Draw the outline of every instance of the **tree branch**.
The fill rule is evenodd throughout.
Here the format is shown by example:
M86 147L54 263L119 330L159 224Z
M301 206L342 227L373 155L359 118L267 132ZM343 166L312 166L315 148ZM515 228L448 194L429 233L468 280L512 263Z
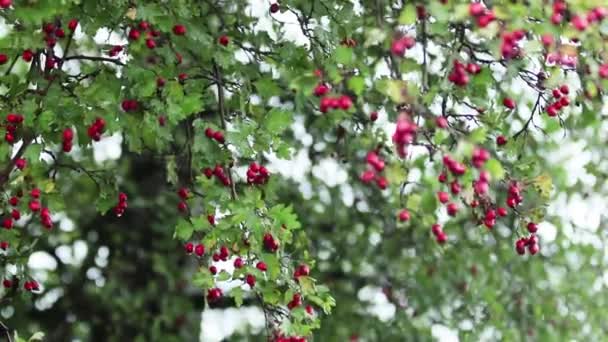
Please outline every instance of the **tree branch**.
M101 56L90 56L78 55L74 55L72 56L68 56L63 58L64 61L69 60L82 60L97 61L108 62L116 64L121 66L125 66L125 63L124 63L119 60Z

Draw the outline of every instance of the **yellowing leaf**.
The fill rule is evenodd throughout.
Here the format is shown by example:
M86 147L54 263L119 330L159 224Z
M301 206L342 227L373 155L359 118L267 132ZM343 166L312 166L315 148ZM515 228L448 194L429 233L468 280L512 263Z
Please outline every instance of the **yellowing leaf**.
M547 201L549 200L551 193L553 188L552 179L548 174L544 173L532 179L532 184L539 193L542 198Z

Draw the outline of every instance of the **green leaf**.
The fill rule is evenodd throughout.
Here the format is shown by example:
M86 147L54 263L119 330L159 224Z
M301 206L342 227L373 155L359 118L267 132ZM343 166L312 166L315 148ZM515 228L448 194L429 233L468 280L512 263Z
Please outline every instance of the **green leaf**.
M500 162L496 159L491 159L487 161L485 165L485 169L489 172L492 178L492 180L496 180L496 181L500 180L504 178L505 172Z
M363 91L365 88L365 82L363 77L359 76L352 76L348 81L348 88L358 95L361 95Z
M350 65L353 61L353 52L352 48L344 46L338 46L335 51L335 54L336 62L340 64L346 65Z
M399 23L405 25L409 25L415 23L417 15L416 10L413 4L409 4L405 6L404 7L399 17Z
M43 341L45 334L42 332L35 332L28 340L28 342L37 341Z
M185 220L180 220L176 227L175 232L175 237L181 240L188 240L192 236L194 229L194 228L191 223Z
M240 307L242 305L243 301L243 291L241 287L234 287L236 288L232 288L230 292L230 295L234 298L236 307Z
M268 130L272 134L277 135L281 133L292 124L293 120L293 113L276 108L275 108L268 112L264 118L263 124L264 128Z

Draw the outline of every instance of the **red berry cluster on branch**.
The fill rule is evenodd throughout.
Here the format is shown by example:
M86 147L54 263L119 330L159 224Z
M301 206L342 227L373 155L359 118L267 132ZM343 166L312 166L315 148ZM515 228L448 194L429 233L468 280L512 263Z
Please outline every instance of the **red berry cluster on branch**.
M511 59L520 57L522 52L518 44L526 35L525 31L521 30L515 30L515 31L503 33L502 38L501 49L502 57L505 59Z
M410 49L414 47L416 42L414 38L410 36L402 36L402 37L395 39L391 44L391 52L393 55L401 57L405 54L406 50Z
M72 151L74 134L72 128L67 127L69 128L65 128L62 134L62 148L65 153Z
M468 74L475 75L481 73L481 68L478 64L470 62L465 65L461 62L457 60L454 60L453 64L453 68L448 76L448 80L458 86L465 86L470 82Z
M562 86L553 90L552 94L556 101L547 106L546 111L549 117L553 117L557 116L558 112L562 109L570 104L570 101L567 95L569 94L569 87L566 85L562 85Z
M521 238L516 241L515 246L516 251L520 255L524 255L526 251L527 246L528 251L532 256L538 253L540 249L538 242L539 242L537 235L529 235L531 236ZM528 225L533 224L532 222Z
M10 144L14 144L16 136L18 127L24 122L24 118L21 114L9 113L6 117L6 126L5 141Z
M433 224L432 227L431 231L435 237L437 242L440 244L444 244L447 240L447 236L444 232L440 224Z
M105 120L102 118L97 117L95 120L88 128L87 133L90 138L94 141L99 141L101 138L101 136L105 130Z
M268 180L270 174L267 169L263 166L258 165L258 164L254 162L250 164L248 169L246 173L247 179L248 184L255 184L260 185L265 184Z
M121 217L124 213L128 205L127 204L128 197L127 196L124 192L120 192L118 196L118 202L114 209L114 211L117 217Z
M368 184L375 180L377 186L381 189L385 189L388 185L388 180L383 176L380 173L384 170L385 164L384 160L380 157L376 151L369 151L366 157L366 161L369 168L361 174L360 178L362 182Z
M408 153L408 147L413 141L415 137L417 129L417 125L410 119L409 115L402 113L398 117L395 131L392 136L392 140L396 147L397 152L400 158L405 158Z
M205 129L205 136L210 139L212 139L218 142L218 143L222 144L226 141L225 140L223 132L219 131L214 131L211 127L210 129L209 127Z
M469 14L475 18L478 26L483 28L488 26L490 23L496 19L494 12L491 10L486 8L483 3L479 2L474 2L469 5Z
M34 280L30 280L32 281L26 281L24 284L24 289L29 292L37 291L40 289L39 286L38 282Z
M353 104L351 98L347 95L342 95L339 97L334 97L326 96L320 99L320 111L323 113L327 113L330 109L335 110L339 109L347 111L351 108Z

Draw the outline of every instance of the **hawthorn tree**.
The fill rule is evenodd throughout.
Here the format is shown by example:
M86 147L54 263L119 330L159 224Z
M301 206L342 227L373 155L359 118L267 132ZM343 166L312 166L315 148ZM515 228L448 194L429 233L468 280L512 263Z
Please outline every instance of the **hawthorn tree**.
M573 225L550 205L554 199L605 192L603 103L608 67L605 51L608 9L596 1L357 1L293 0L277 2L193 0L171 1L0 1L6 33L0 41L0 85L4 140L0 145L3 228L0 235L2 333L9 341L41 330L49 341L86 340L184 341L197 339L200 310L253 304L264 311L265 329L248 337L278 341L358 341L428 340L435 324L449 326L465 339L546 340L599 337L606 333L600 310L606 302L600 271L605 263L604 233L591 232L589 240L571 238ZM592 180L571 179L566 164L554 162L562 148L579 142L591 155L582 172ZM395 314L381 320L360 295L363 290L380 291ZM38 251L55 259L56 267L47 273L32 270L27 260ZM121 143L121 158L102 161L96 155L109 140ZM83 257L74 262L65 257L66 248L74 254L78 245L85 246ZM294 27L305 39L303 45L286 35ZM270 25L259 27L262 17Z

